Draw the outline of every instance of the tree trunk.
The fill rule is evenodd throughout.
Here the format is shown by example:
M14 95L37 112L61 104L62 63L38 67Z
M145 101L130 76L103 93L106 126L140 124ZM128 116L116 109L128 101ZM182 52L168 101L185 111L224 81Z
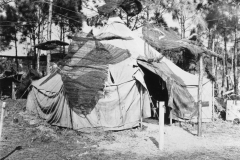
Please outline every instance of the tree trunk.
M234 53L234 57L233 66L233 70L234 76L233 74L234 78L234 92L237 96L238 94L238 80L237 76L238 78L237 73L237 59L238 55L237 57L238 53L237 55L238 50L238 46L237 37L238 39L237 32L237 25L235 28L235 38Z
M147 8L147 24L149 21L149 5Z
M15 59L17 71L19 71L18 57L18 53L17 44L17 36L16 25L15 27L15 41L14 39L15 44L15 48L16 58Z
M63 39L62 37L64 43L65 41L65 27L63 25ZM65 56L65 46L63 46L63 59Z
M62 18L61 16L60 29L60 41L63 41L63 25ZM60 55L62 59L63 57L63 48L64 47L60 46Z
M79 12L79 6L78 8L79 4L80 1L75 0L74 2L75 4L74 9L77 14L78 17L82 19L80 20L85 19L86 19L86 17L82 17L84 16ZM75 31L75 33L78 32L79 28L76 28Z
M37 54L35 46L34 49L34 53L32 61L33 65L33 69L36 69L36 60ZM37 45L36 44L36 37L34 32L32 36L33 40L33 46ZM34 30L33 29L33 31L34 31Z
M180 25L181 35L181 39L183 39L183 30L182 17L180 17Z
M49 9L48 25L47 32L48 32L47 35L47 39L48 41L51 40L51 30L52 16L52 1L54 0L50 0ZM51 55L51 51L48 51L47 54L47 60L46 73L49 74L50 74L50 67Z
M226 42L225 37L225 30L224 32L224 49L222 63L223 61L223 67L222 82L222 90L221 95L223 98L223 93L224 93L226 88L225 87L225 79L226 75L225 75L226 73L225 68L226 70L225 66L227 66L225 64L226 60L225 62L226 57L225 59L226 55L225 56L226 53L225 48L226 50L225 45L225 40Z
M41 7L37 6L38 12L38 44L41 43L41 35L40 37L41 33L41 29L40 16L40 8ZM41 50L39 49L37 49L36 65L36 67L37 72L39 72L40 64L40 60Z
M227 54L228 56L227 51L227 41L225 38L224 42L224 46L225 58L224 57L225 65L225 70L226 84L226 89L228 92L229 88L229 82L227 77L228 73L228 69L227 58L228 58Z
M185 31L186 33L185 24L185 19L183 15L182 17L182 25L183 35L182 33L183 37L184 39L185 37Z
M211 34L211 30L209 28L208 39L208 49L211 50L212 50L213 46L213 36Z

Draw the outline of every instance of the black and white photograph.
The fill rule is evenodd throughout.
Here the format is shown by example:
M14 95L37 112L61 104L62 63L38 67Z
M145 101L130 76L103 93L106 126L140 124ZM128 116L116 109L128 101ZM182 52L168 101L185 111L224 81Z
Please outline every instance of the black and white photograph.
M240 160L240 0L0 0L0 160Z

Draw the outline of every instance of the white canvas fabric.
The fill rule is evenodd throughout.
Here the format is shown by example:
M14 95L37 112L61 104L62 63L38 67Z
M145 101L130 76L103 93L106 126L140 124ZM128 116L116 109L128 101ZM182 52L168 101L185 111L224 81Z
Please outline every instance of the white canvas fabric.
M92 32L96 35L97 35L104 32L112 33L119 36L124 37L130 37L133 39L131 40L124 40L118 39L112 40L100 41L103 43L110 44L120 48L129 50L130 53L133 58L137 58L140 56L146 57L149 58L153 58L162 57L161 53L160 53L154 49L154 48L149 45L142 39L135 35L124 23L119 17L110 17L107 24L101 29L95 32Z

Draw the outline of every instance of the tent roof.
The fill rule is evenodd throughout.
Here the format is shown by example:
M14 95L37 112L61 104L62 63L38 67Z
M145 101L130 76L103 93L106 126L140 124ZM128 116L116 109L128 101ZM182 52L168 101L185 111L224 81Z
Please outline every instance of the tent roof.
M40 43L34 46L36 48L43 50L50 50L54 49L58 46L63 46L70 45L68 43L60 41L61 40L51 40L49 41L45 41L47 42Z
M151 63L147 62L143 62L147 64L145 65L153 66L156 68L160 68L160 69L165 76L170 78L180 85L185 86L198 86L198 75L194 75L190 73L183 70L168 59L164 57L158 62L153 62ZM206 83L210 81L210 80L205 77L203 79L203 83ZM141 59L143 59L144 58L139 58L138 61L138 63L142 64ZM145 61L147 61L147 59L142 60Z
M120 48L129 50L131 57L136 58L140 56L151 58L162 57L162 55L152 47L146 43L143 39L139 38L138 36L134 34L134 32L129 29L119 17L110 17L106 25L101 29L95 33L97 35L101 33L111 33L118 36L123 37L130 37L133 39L131 40L118 39L110 40L105 40L101 41L101 43L106 44L110 44L112 45Z
M45 92L43 93L48 92L49 94L54 93L55 93L59 92L63 84L62 79L61 81L61 76L60 74L56 74L43 85L39 85L48 78L49 78L50 75L48 75L38 80L32 82L32 86L33 86L39 90L40 91Z

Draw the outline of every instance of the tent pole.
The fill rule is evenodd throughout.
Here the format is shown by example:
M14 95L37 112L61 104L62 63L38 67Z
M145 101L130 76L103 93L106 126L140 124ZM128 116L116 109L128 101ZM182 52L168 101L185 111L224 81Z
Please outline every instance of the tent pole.
M164 106L165 102L157 102L157 104L159 108L159 150L160 150L162 151L164 147Z
M5 106L6 102L3 102L2 105L1 114L0 127L0 140L1 142L1 137L3 125L4 116Z
M202 90L203 74L203 55L200 55L199 66L199 75L198 90L198 136L202 136Z

